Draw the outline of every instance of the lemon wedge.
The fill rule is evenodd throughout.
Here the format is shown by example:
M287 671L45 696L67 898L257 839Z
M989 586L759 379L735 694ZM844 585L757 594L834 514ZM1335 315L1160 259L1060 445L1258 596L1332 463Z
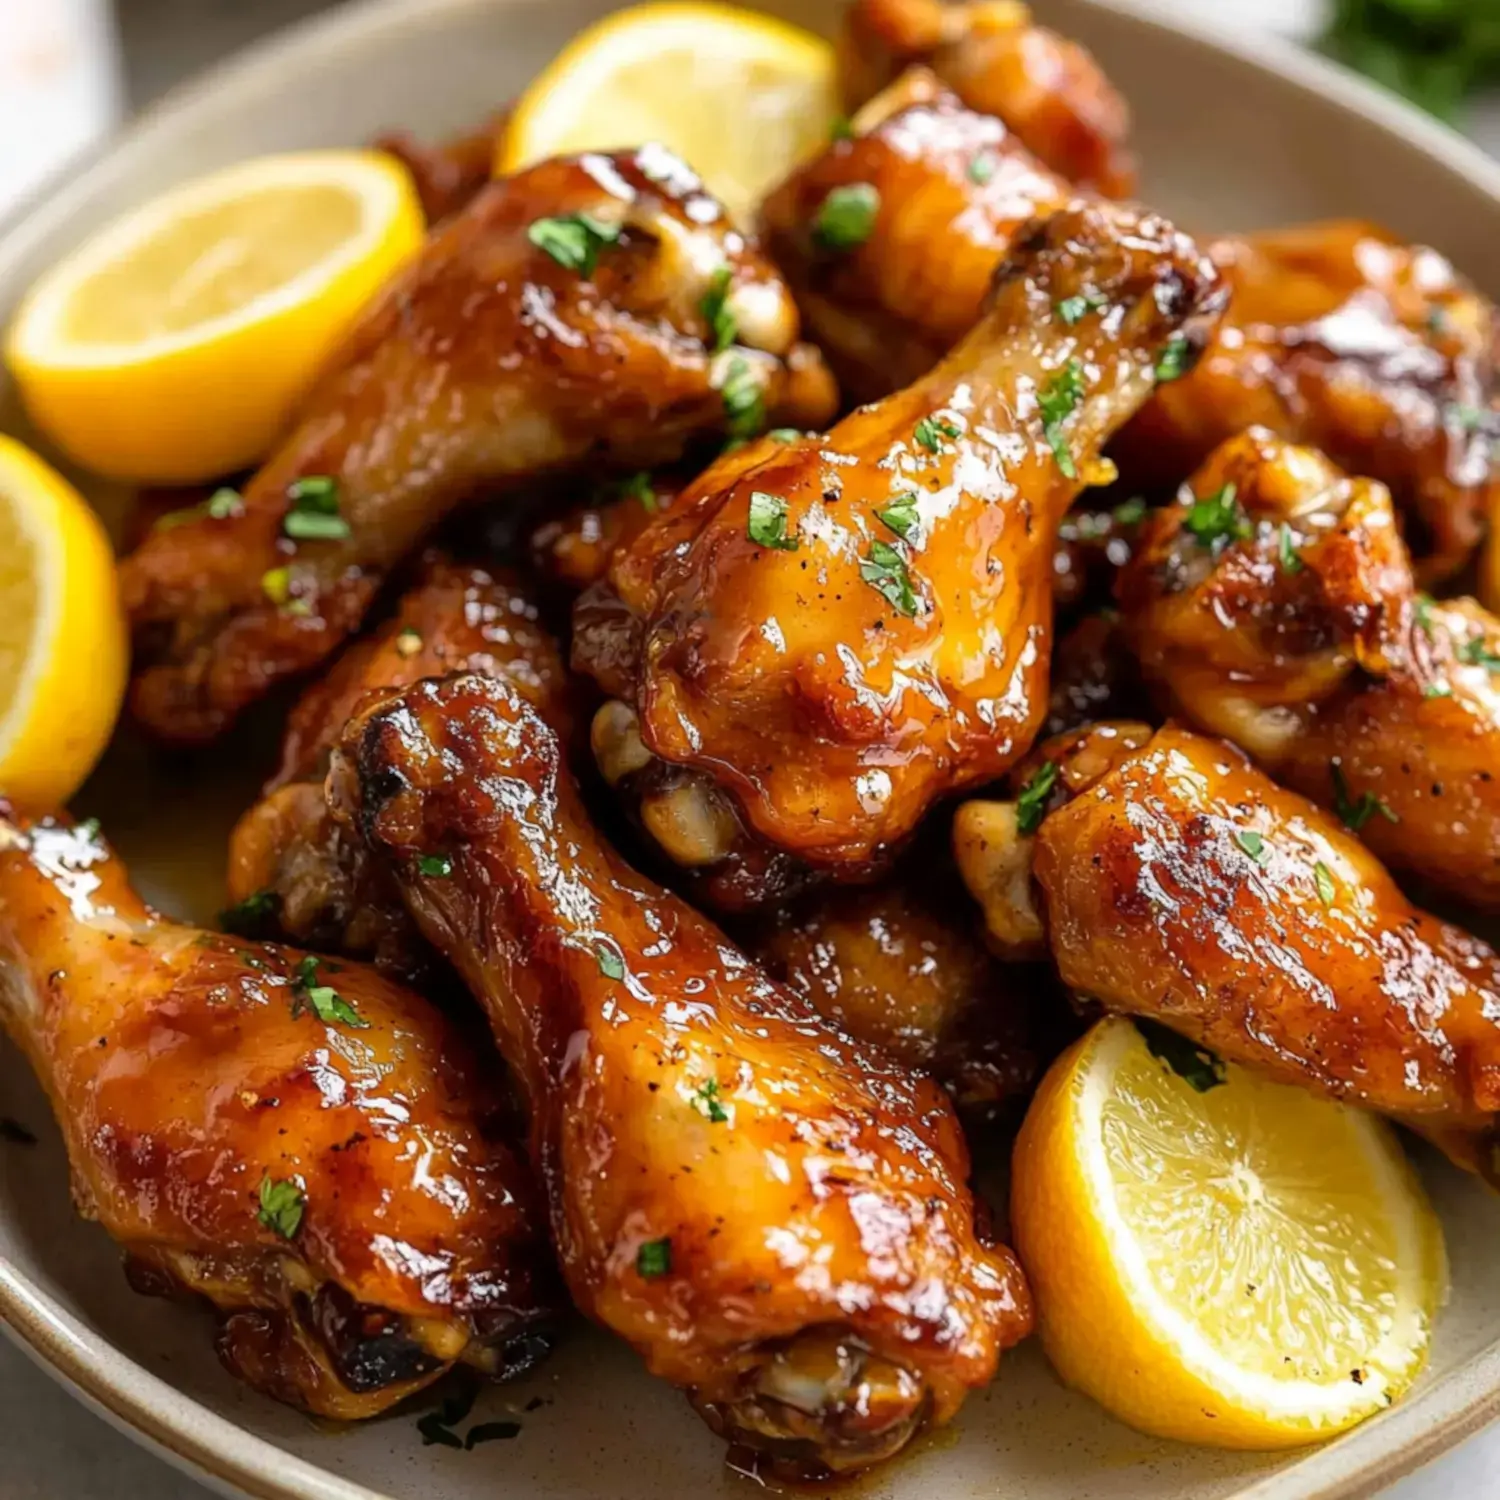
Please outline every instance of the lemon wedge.
M611 15L580 34L526 89L499 141L494 171L503 176L549 156L661 142L689 162L734 216L747 223L762 197L800 160L826 142L839 108L833 47L816 35L764 15L716 4L666 3L635 6Z
M1035 1294L1042 1343L1061 1378L1137 1428L1159 1436L1226 1447L1276 1449L1326 1438L1383 1409L1405 1390L1425 1363L1434 1316L1447 1287L1441 1229L1389 1125L1367 1114L1215 1062L1159 1028L1146 1036L1128 1019L1102 1021L1053 1066L1029 1111L1016 1145L1012 1184L1012 1231Z
M137 481L194 482L246 467L263 457L318 370L368 299L420 243L424 228L416 193L403 166L379 151L326 151L257 158L180 186L107 227L42 277L25 298L8 332L4 352L26 408L39 428L75 461L102 474Z
M0 434L0 692L0 794L35 813L56 809L72 796L104 750L118 714L127 674L128 639L117 595L114 559L106 532L88 504L64 478L23 445Z

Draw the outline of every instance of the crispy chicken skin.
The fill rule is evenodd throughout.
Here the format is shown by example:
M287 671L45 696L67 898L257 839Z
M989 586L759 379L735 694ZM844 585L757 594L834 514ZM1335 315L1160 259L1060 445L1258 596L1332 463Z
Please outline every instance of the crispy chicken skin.
M627 638L635 654L633 707L644 746L656 756L712 779L764 845L844 879L866 878L912 830L936 797L999 775L1028 748L1046 716L1056 525L1095 470L1098 450L1151 392L1154 367L1168 348L1189 362L1220 303L1217 275L1191 242L1155 215L1103 202L1069 209L1023 232L983 319L940 367L908 390L849 416L825 437L757 446L719 463L612 561L609 575L619 606L611 623L575 611L574 661L618 694ZM1068 298L1088 297L1088 310L1069 322L1055 310Z
M384 967L414 977L424 972L426 954L387 871L328 814L323 787L329 753L360 701L373 690L400 688L426 677L467 670L507 678L569 743L574 731L575 690L555 641L543 626L528 588L515 576L472 565L458 564L433 554L394 615L377 633L348 647L327 676L306 691L290 715L282 746L282 764L260 800L240 819L230 839L228 887L232 903L270 895L279 932L292 940L358 957L372 957Z
M1130 483L1175 486L1222 441L1255 424L1320 449L1344 469L1381 480L1393 493L1424 582L1450 578L1468 562L1500 500L1500 483L1493 474L1495 357L1500 331L1495 309L1430 248L1407 245L1367 222L1334 221L1220 241L1210 249L1233 290L1227 318L1211 348L1188 378L1166 386L1111 450Z
M67 1142L77 1204L125 1249L141 1290L198 1292L220 1311L219 1353L230 1369L260 1390L325 1417L358 1418L384 1411L461 1360L496 1373L531 1361L545 1348L544 1325L560 1305L541 1210L533 1203L529 1171L492 1132L500 1104L471 1041L425 1001L363 966L319 963L309 986L302 952L197 930L161 918L137 898L119 861L91 828L48 817L28 826L0 822L0 1020L44 1084ZM356 1020L318 1018L334 993Z
M1033 22L1027 7L1013 0L857 0L848 7L839 46L840 74L847 108L857 109L914 62L926 64L973 110L1001 119L1034 155L1068 180L1116 198L1134 194L1137 163L1127 144L1130 130L1129 108L1086 49Z
M843 389L858 399L876 399L925 375L978 320L997 263L1021 228L1068 203L1075 193L1066 181L1043 166L997 118L968 110L925 69L912 69L865 106L854 119L852 137L836 141L770 194L761 210L768 246L788 278L812 336L829 358ZM878 193L879 210L869 235L853 247L831 248L820 217L831 195L871 189Z
M487 187L465 210L436 229L417 258L368 309L278 451L250 481L234 514L195 516L153 534L122 564L122 592L136 638L135 712L152 733L176 743L209 741L276 682L315 668L357 627L385 576L451 508L475 492L588 462L635 468L675 459L696 436L755 430L768 412L818 426L831 414L835 394L825 370L798 345L796 309L773 267L729 223L692 173L659 147L636 153L551 160ZM332 479L346 537L294 540L298 482ZM576 249L580 213L617 239L598 245L592 275L563 263L533 238L543 221L567 220L559 231ZM731 274L725 293L743 342L716 354L702 302L725 267Z
M697 912L628 869L589 826L555 736L506 683L466 675L417 685L370 709L348 729L330 777L331 800L394 867L422 931L455 965L483 1004L532 1110L533 1153L550 1199L554 1236L576 1305L633 1344L654 1373L686 1389L712 1426L804 1472L855 1469L896 1452L923 1424L946 1422L969 1389L991 1378L999 1351L1029 1331L1031 1307L1021 1269L1007 1249L985 1247L976 1231L964 1141L942 1089L824 1023L802 997L768 979ZM452 862L447 877L424 876L419 859L440 854Z
M1131 735L1116 735L1102 751L1086 732L1036 753L1064 767L1057 791L1073 798L1046 816L1035 836L1034 871L1052 952L1065 983L1111 1010L1158 1019L1226 1058L1288 1082L1385 1113L1432 1137L1461 1164L1495 1177L1493 1134L1500 1103L1500 957L1477 938L1412 906L1365 846L1314 804L1278 786L1229 745L1169 726L1137 748ZM1075 755L1089 763L1085 771L1068 767Z
M1321 455L1256 430L1222 444L1186 489L1179 504L1158 509L1144 524L1138 550L1117 581L1123 633L1170 712L1199 729L1232 739L1282 782L1345 816L1384 862L1478 906L1500 911L1500 622L1470 599L1437 603L1419 596L1386 487L1344 475ZM1195 532L1191 522L1234 486L1209 535Z
M604 579L614 551L630 544L656 514L673 507L682 491L684 482L672 476L642 474L603 486L588 500L540 523L529 536L529 550L533 567L544 579L574 594Z
M412 176L428 225L434 224L465 208L490 179L496 151L496 141L508 121L509 109L494 114L477 127L444 140L433 146L427 146L405 131L390 131L374 139L373 146L397 158Z

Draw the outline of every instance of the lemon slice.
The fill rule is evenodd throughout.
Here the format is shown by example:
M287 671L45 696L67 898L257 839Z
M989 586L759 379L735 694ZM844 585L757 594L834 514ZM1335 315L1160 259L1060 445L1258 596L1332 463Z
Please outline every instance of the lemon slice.
M35 813L56 809L73 795L105 747L118 714L127 674L128 642L117 594L113 554L103 527L84 499L56 472L21 444L0 434L0 794Z
M1326 1438L1381 1410L1405 1390L1425 1362L1434 1315L1447 1286L1441 1229L1389 1125L1371 1116L1227 1065L1218 1076L1170 1033L1152 1032L1158 1050L1177 1057L1176 1068L1153 1053L1134 1022L1104 1020L1053 1066L1028 1114L1015 1150L1012 1192L1013 1239L1033 1285L1043 1345L1061 1377L1131 1424L1154 1435L1226 1447L1275 1448Z
M250 465L263 457L321 365L365 303L421 241L424 223L412 183L401 164L380 152L330 151L267 157L243 163L179 187L112 224L42 277L25 298L7 335L5 353L24 403L38 426L77 462L99 472L126 479L184 483L207 479Z
M833 48L818 36L764 15L715 4L667 3L636 6L608 17L580 34L526 89L499 141L495 171L502 176L549 156L632 147L651 142L663 143L689 162L734 216L747 223L762 197L804 157L826 142L839 108Z

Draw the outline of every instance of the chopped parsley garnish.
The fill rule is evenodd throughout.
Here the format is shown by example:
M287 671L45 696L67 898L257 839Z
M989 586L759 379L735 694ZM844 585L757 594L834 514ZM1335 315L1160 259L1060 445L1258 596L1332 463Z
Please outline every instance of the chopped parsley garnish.
M742 357L737 355L730 360L721 389L727 428L731 437L743 440L758 434L764 424L763 398L760 380L751 364Z
M1353 832L1359 833L1377 813L1393 824L1399 822L1399 818L1384 801L1368 790L1364 791L1357 800L1351 798L1341 765L1335 761L1330 763L1330 774L1334 791L1334 810L1343 823Z
M318 983L318 970L322 961L313 955L307 955L300 961L292 986L293 995L291 1013L295 1019L308 1009L324 1024L342 1024L355 1029L368 1029L370 1023L358 1013L354 1006L330 986Z
M283 518L282 529L285 535L296 540L341 540L352 534L348 521L339 514L339 495L337 481L329 476L306 476L289 485L286 492L291 505Z
M853 140L855 134L852 121L847 115L840 115L835 117L830 127L830 141L835 142Z
M1236 484L1229 482L1213 495L1205 498L1196 498L1188 508L1182 525L1203 545L1215 552L1232 540L1244 540L1253 534L1252 524L1238 502Z
M914 429L914 440L930 453L936 454L941 450L943 438L956 439L961 435L961 429L948 421L927 416L919 420Z
M1461 404L1453 404L1448 409L1448 414L1457 426L1466 431L1474 431L1485 423L1486 413L1482 408Z
M1271 856L1270 850L1262 836L1257 832L1250 830L1243 830L1236 833L1235 837L1237 845L1258 865L1264 866L1269 863Z
M919 526L918 497L915 492L906 492L893 498L885 508L876 511L877 518L902 540L909 541L913 532Z
M605 942L597 942L594 948L594 953L599 970L605 977L615 981L621 980L625 977L626 969L623 959L619 952Z
M452 859L446 855L420 855L417 861L419 873L427 878L447 878L451 876L453 869Z
M236 489L229 487L220 487L199 504L166 513L156 520L152 529L161 530L171 529L189 522L205 518L219 520L228 519L242 514L244 509L242 496Z
M732 268L726 264L715 272L700 303L700 309L712 332L711 350L716 353L725 350L735 343L738 331L737 320L727 304L733 273Z
M1288 523L1284 522L1280 526L1278 544L1281 567L1288 575L1302 572L1305 566L1296 549L1296 537Z
M1431 638L1433 629L1432 609L1434 602L1430 595L1419 592L1415 597L1414 613L1417 625Z
M637 1273L644 1278L655 1278L669 1273L671 1269L671 1242L668 1237L645 1242L639 1246L636 1259Z
M1116 506L1111 513L1113 521L1119 527L1132 527L1139 524L1145 517L1148 508L1146 500L1140 496L1135 496Z
M1077 470L1073 455L1062 425L1081 402L1086 390L1084 369L1079 359L1073 358L1039 391L1038 402L1045 438L1054 453L1058 467L1066 478L1077 479Z
M274 1180L267 1175L263 1177L259 1187L259 1204L257 1219L261 1225L288 1241L294 1238L303 1220L306 1201L302 1190L296 1182L289 1180Z
M1426 699L1448 698L1452 696L1452 686L1445 681L1435 680L1424 686L1422 696Z
M1152 1055L1161 1061L1199 1093L1205 1093L1227 1081L1225 1065L1211 1050L1198 1045L1158 1022L1144 1018L1135 1018L1135 1024Z
M415 628L405 627L397 635L394 642L396 653L404 659L409 659L421 651L424 643L422 635Z
M1336 887L1331 873L1326 864L1320 861L1314 864L1314 879L1319 899L1325 907L1330 907L1334 904L1336 896Z
M1179 332L1171 335L1158 358L1154 372L1157 384L1169 383L1181 378L1189 370L1192 347L1187 335Z
M991 152L982 151L970 160L967 169L967 176L973 182L979 185L984 185L991 181L997 168L997 160Z
M1097 311L1107 306L1107 299L1097 293L1077 294L1061 300L1055 304L1055 311L1063 323L1069 326L1075 325L1091 311Z
M765 436L778 443L784 444L796 441L802 436L801 430L794 428L776 428L769 431Z
M607 223L585 212L571 215L538 219L528 227L528 239L566 269L592 277L601 250L618 242L621 232L620 225Z
M1458 660L1468 665L1482 666L1491 672L1500 672L1500 655L1490 650L1484 637L1474 637L1464 641L1457 651Z
M75 827L75 833L86 841L92 842L100 836L102 826L100 820L97 816L91 816L80 821Z
M286 607L291 598L290 589L290 571L286 566L269 569L262 575L261 582L262 591L268 600L279 607Z
M277 928L281 905L281 897L272 890L262 890L253 893L240 902L219 913L218 922L223 931L251 940L262 939L272 935Z
M649 474L642 470L618 482L616 492L619 499L635 499L648 514L655 514L660 508L660 503Z
M871 183L859 182L835 187L827 195L817 211L812 228L813 238L820 247L833 251L846 251L856 248L868 239L873 229L881 203L879 191Z
M751 493L746 527L748 538L759 546L774 550L797 551L799 544L797 536L787 534L788 505L785 499L775 494L756 490Z
M1047 802L1057 782L1059 771L1057 763L1048 760L1022 787L1017 802L1017 827L1024 836L1034 833L1044 820Z
M464 1451L470 1451L478 1445L491 1441L515 1439L522 1430L520 1423L512 1420L495 1420L489 1422L477 1423L470 1428L463 1441Z
M695 1091L693 1102L711 1123L725 1123L731 1118L720 1102L720 1088L716 1079L709 1079Z
M909 618L917 614L917 601L905 560L895 548L879 540L871 541L869 557L860 561L859 567L861 579L875 589L899 613Z

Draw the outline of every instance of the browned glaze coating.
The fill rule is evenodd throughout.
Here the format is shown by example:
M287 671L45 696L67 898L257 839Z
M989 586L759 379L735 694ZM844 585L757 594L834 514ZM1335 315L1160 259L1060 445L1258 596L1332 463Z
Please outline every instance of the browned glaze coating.
M804 900L777 913L751 937L751 950L771 974L809 999L819 1012L851 1036L883 1048L905 1065L937 1076L968 1118L1012 1113L1030 1097L1042 1069L1060 1047L1065 1034L1066 1006L1045 967L998 963L974 936L958 887L923 863L897 879L869 889L841 889Z
M858 1468L900 1449L923 1424L947 1421L970 1388L991 1378L999 1351L1029 1330L1031 1309L1020 1268L1008 1251L983 1245L975 1229L965 1144L942 1089L830 1027L801 996L772 982L690 907L629 870L589 825L555 737L505 683L469 676L419 684L369 711L347 731L329 783L340 811L393 866L425 935L453 962L483 1004L532 1108L533 1148L551 1204L554 1235L576 1305L638 1348L652 1372L684 1388L715 1427L802 1470ZM424 876L420 859L440 855L453 862L449 876Z
M241 818L230 840L228 886L232 903L269 895L280 931L294 940L356 956L374 956L384 967L415 974L424 968L425 953L386 870L328 814L322 786L329 753L360 701L373 690L398 688L427 677L467 670L506 678L569 742L574 731L575 690L554 640L538 620L537 609L526 588L515 577L433 555L391 619L376 634L349 647L326 676L305 693L291 713L282 746L282 762L264 797Z
M1112 597L1115 574L1129 561L1148 511L1143 500L1131 497L1107 510L1078 506L1067 514L1058 527L1053 563L1053 596L1059 614L1106 606Z
M1244 748L1278 779L1343 815L1382 859L1478 906L1500 910L1500 622L1472 601L1433 602L1418 594L1387 489L1375 481L1347 478L1321 455L1255 430L1219 447L1176 504L1154 512L1118 585L1125 635L1171 712Z
M425 145L406 131L385 132L374 140L373 146L397 158L411 175L428 224L434 224L465 208L490 179L498 139L511 113L508 109L495 113L476 128L445 139L434 146Z
M1136 161L1128 145L1130 118L1128 106L1086 49L1033 22L1027 6L1010 0L857 0L848 7L839 46L840 71L847 107L859 107L914 62L927 65L974 110L1001 119L1040 160L1071 181L1114 197L1128 197L1135 191Z
M798 345L795 307L772 266L729 223L692 173L659 147L550 161L489 186L461 213L433 231L422 251L366 312L284 443L249 484L232 515L198 515L153 533L122 565L122 591L136 637L135 712L156 735L178 742L210 740L277 681L315 667L357 627L384 576L452 507L476 491L590 461L632 469L673 460L694 436L757 430L776 410L818 426L833 410L832 382ZM299 541L286 533L299 481L331 478L347 536ZM742 342L716 353L702 303L724 268L730 277L723 291ZM595 260L592 273L561 262L533 237L577 247L584 233Z
M385 1410L462 1359L498 1374L541 1353L543 1323L558 1307L543 1220L525 1166L493 1132L500 1104L480 1051L425 1000L363 966L319 961L311 975L303 952L192 929L159 917L135 896L124 869L92 827L49 818L26 827L0 822L0 1020L44 1084L67 1142L77 1204L129 1253L137 1286L201 1293L221 1312L220 1355L233 1371L265 1392L324 1416L355 1419Z
M1500 1101L1500 957L1475 937L1412 906L1365 845L1314 804L1278 786L1229 745L1168 726L1137 751L1118 738L1099 780L1043 820L1035 839L1035 870L1054 956L1066 984L1117 1012L1154 1017L1227 1058L1287 1082L1378 1110L1433 1136L1459 1163L1494 1175L1491 1138ZM1043 746L1039 759L1063 753Z
M968 110L926 70L912 69L856 115L851 138L837 140L770 194L761 210L769 247L787 276L812 336L829 358L844 389L858 399L876 399L925 375L977 321L997 263L1023 225L1066 204L1075 194L1067 181L1042 165L998 118ZM825 206L854 191L878 194L878 213L868 236L850 249L829 246L823 224Z
M1103 202L1066 210L1026 231L1001 273L985 318L936 371L904 392L851 414L824 438L758 446L716 466L611 562L610 579L622 607L610 629L584 611L575 615L574 660L619 690L622 622L635 622L635 708L644 745L658 757L701 773L733 798L755 836L771 847L844 878L863 876L911 832L935 797L999 774L1028 747L1046 716L1054 536L1059 520L1096 469L1097 451L1148 395L1165 350L1189 362L1219 304L1217 277L1190 241L1157 216ZM1056 307L1071 297L1088 298L1088 310L1065 320Z
M671 476L642 474L599 487L591 499L542 522L530 535L529 549L534 569L549 581L576 593L603 579L614 551L630 544L655 515L674 506L684 482Z
M1044 732L1050 736L1100 719L1133 719L1143 717L1149 705L1147 690L1117 613L1107 609L1084 616L1059 637L1053 653L1048 717Z
M1456 574L1471 556L1500 500L1500 487L1493 475L1495 358L1500 329L1495 310L1432 249L1405 244L1365 221L1334 221L1220 241L1211 248L1234 293L1220 334L1189 378L1167 386L1123 435L1113 451L1131 482L1174 485L1197 467L1220 442L1255 424L1322 450L1350 472L1375 477L1392 490L1422 577L1429 582Z

